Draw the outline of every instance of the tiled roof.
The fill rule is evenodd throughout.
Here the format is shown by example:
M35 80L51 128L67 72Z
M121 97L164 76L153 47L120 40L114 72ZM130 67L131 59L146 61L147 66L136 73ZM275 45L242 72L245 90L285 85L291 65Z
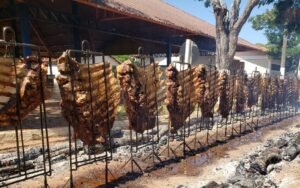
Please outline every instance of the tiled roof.
M162 25L176 29L187 31L195 35L200 35L212 38L215 38L215 26L203 20L189 14L183 11L160 0L75 0L82 3L92 3L100 8L106 9L120 13L132 17L144 20ZM253 49L253 50L266 51L266 49L251 43L245 40L240 38L238 42L238 45L247 47Z

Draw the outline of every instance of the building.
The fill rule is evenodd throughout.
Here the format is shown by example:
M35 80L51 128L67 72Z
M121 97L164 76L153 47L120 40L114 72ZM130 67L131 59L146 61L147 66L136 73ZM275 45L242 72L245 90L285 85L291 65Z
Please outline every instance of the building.
M235 56L234 67L244 69L248 75L252 75L253 71L258 71L263 74L267 73L274 75L280 75L280 60L274 59L267 54L266 50L248 50L246 51L238 51ZM190 42L188 41L182 45L178 54L172 57L172 61L180 61L180 58L183 58L186 63L190 63L193 65L202 64L211 65L215 65L215 54L212 52L205 52L201 51L195 43L190 40L191 44L186 44ZM156 60L159 61L162 66L166 65L166 60L160 57Z
M81 49L81 40L86 40L90 41L89 49L96 51L100 51L107 55L136 54L139 47L142 46L146 54L163 54L159 58L162 65L168 65L172 60L177 61L181 53L186 61L191 58L193 62L199 63L210 64L214 62L215 40L215 26L208 23L168 4L160 0L112 0L108 1L90 0L66 0L62 1L52 0L4 0L0 2L0 28L7 26L13 27L16 32L16 38L17 42L31 43L41 46L41 53L42 57L58 58L65 49ZM263 71L272 69L277 70L277 63L271 63L267 57L262 57L266 49L239 38L237 48L238 54L245 54L236 57L236 63L245 63L244 67L251 67L252 71L258 65L258 69ZM191 39L198 48L196 53L193 48L193 54L197 54L192 57L188 57L184 52L180 52L185 43L186 39ZM31 50L27 48L20 49L19 55L26 56L31 54ZM248 53L253 53L250 55L244 55ZM162 58L164 55L166 59Z

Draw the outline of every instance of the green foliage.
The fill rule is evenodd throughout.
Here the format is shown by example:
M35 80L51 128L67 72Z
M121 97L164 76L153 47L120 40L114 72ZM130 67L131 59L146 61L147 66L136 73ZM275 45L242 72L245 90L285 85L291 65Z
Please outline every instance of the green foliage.
M260 6L262 6L270 4L274 2L276 0L260 0L259 5Z
M277 12L275 13L279 16L277 16L275 21L280 25L284 25L287 30L291 32L296 31L300 32L300 19L299 21L300 13L300 0L277 0L279 1L274 4L274 8Z
M295 6L299 6L300 1L296 0L288 0L282 1L278 0L274 5L273 9L269 10L262 14L254 17L250 18L250 22L252 22L252 27L257 30L263 30L268 40L268 42L266 46L269 50L269 55L275 58L280 58L282 49L283 37L283 32L288 32L287 60L286 67L288 72L296 69L300 56L300 37L299 28L300 23L296 23L293 17L286 17L288 10L294 10Z
M260 0L259 5L259 6L263 6L274 2L274 0ZM213 0L197 0L199 1L203 1L206 8L207 7L211 6L211 4ZM219 1L222 3L223 3L223 0Z
M116 60L122 63L130 58L130 56L128 55L116 55L114 56L113 56Z
M122 63L128 60L131 60L133 63L134 64L137 66L141 66L141 62L140 64L139 60L136 59L129 55L116 55L114 56L113 56L116 60Z
M138 60L133 60L133 64L140 67L142 66L141 62Z
M211 6L211 1L209 0L197 0L199 1L203 1L206 8L207 7Z

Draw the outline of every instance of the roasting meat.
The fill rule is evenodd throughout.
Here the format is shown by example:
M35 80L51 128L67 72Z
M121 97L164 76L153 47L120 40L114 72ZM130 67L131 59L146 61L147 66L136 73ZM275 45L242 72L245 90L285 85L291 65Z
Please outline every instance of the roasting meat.
M135 65L129 60L122 64L117 67L118 79L119 79L125 104L126 110L129 120L129 128L139 133L142 133L146 130L154 128L157 120L158 110L159 103L161 103L165 95L161 94L161 77L162 73L158 64L154 63L148 65L143 68L139 67Z
M235 109L236 113L243 113L245 109L247 100L248 93L247 92L247 75L241 70L240 72L239 70L236 76L236 81L235 88L236 86L235 93L235 100L236 98L235 105Z
M233 104L233 98L234 92L233 83L233 77L230 77L226 71L222 71L220 74L219 81L219 91L220 95L219 108L219 113L221 114L222 118L227 118L232 108Z
M272 77L271 78L270 91L271 89L269 100L269 107L270 109L274 109L276 106L277 101L279 96L279 82L278 77L274 76Z
M197 80L199 87L199 93L197 94L197 98L199 106L200 106L204 107L205 103L205 99L204 97L206 92L206 88L207 72L205 65L200 64L195 70L195 72Z
M0 58L0 78L0 126L4 126L17 125L18 121L17 104L17 98L20 99L20 110L19 112L20 116L20 120L24 119L29 113L39 106L42 101L42 98L46 99L49 95L49 91L47 91L46 85L47 65L46 61L42 63L35 57L32 56L25 59L16 59L17 83L16 85L15 72L13 58ZM18 84L19 90L18 98L16 92L16 88ZM42 76L40 80L40 70ZM44 96L42 96L42 91L43 89Z
M180 128L184 125L186 119L194 110L196 104L197 98L196 94L197 90L197 85L196 80L195 73L194 69L187 69L182 71L178 71L175 66L170 65L166 71L166 83L167 87L166 102L167 108L169 112L170 124L170 129L173 134Z
M250 79L249 77L248 84L248 95L247 106L250 108L258 103L259 96L261 92L260 90L261 88L261 79L262 81L261 74L258 72L254 72L254 73Z
M261 106L261 110L264 111L269 108L270 104L271 90L271 77L267 75L263 78L262 85L262 89Z
M200 65L195 69L197 81L199 86L199 92L197 92L197 96L199 107L200 105L202 117L206 118L210 118L213 117L214 108L218 100L219 94L219 83L218 85L219 74L215 67L206 68L204 65Z
M287 93L286 86L286 81L283 79L279 79L278 82L278 96L276 101L278 106L276 107L280 108L281 106L285 106L286 102L286 91Z
M287 82L287 103L288 101L289 105L294 106L297 102L299 98L299 92L298 85L298 81L296 77L288 77Z
M116 79L113 74L112 69L109 63L99 63L90 65L84 64L80 64L73 59L72 59L65 53L58 59L58 69L60 73L57 78L62 100L61 107L62 105L62 114L71 125L73 127L75 135L87 145L93 145L106 142L106 136L110 129L112 128L115 118L119 101L119 91Z

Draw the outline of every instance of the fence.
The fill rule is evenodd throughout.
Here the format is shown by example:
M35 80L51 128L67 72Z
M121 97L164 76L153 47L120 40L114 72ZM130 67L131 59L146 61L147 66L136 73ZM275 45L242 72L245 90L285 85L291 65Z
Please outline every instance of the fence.
M57 78L62 98L62 112L68 123L69 170L70 174L69 185L74 186L73 172L82 166L101 161L105 163L105 183L108 183L109 161L113 159L113 148L111 130L116 114L117 102L121 92L129 118L130 142L130 156L128 160L120 169L130 163L131 173L135 172L135 166L141 174L145 169L138 163L152 159L153 167L158 164L163 165L167 160L185 157L203 150L216 143L223 143L228 139L259 129L261 120L270 119L271 124L297 114L299 93L299 82L296 78L290 77L284 79L266 74L262 75L256 71L248 77L244 71L220 72L213 66L203 66L193 67L182 62L174 63L167 68L166 80L162 81L160 68L151 57L151 64L146 65L144 58L151 55L145 53L141 47L138 51L139 65L131 64L123 64L118 73L120 86L116 84L110 64L100 52L90 51L88 41L82 41L82 50L67 50L58 61L58 65L61 75ZM51 154L49 144L45 88L45 74L41 60L39 47L31 44L17 43L14 38L14 31L6 26L3 31L4 35L0 43L5 53L2 58L0 64L6 66L3 62L10 61L13 72L4 73L0 71L1 75L14 77L15 91L10 96L11 103L4 103L0 113L8 115L9 126L14 126L16 138L15 151L17 166L17 170L13 172L9 171L9 166L14 165L8 156L0 165L8 169L3 171L0 178L1 186L5 186L30 179L39 176L44 176L44 186L48 186L47 176L51 175ZM39 168L31 169L23 136L23 128L22 121L25 116L32 111L36 106L39 111L40 129L41 133L40 144L43 165ZM31 74L35 74L38 78L29 80L29 84L35 81L37 86L32 92L37 95L34 107L28 108L24 107L24 100L29 100L23 87L21 77L19 67L27 68ZM160 107L166 104L168 111L167 145L160 149L157 146L160 140L161 114ZM32 49L34 56L26 58L20 64L16 54L16 49L25 47ZM88 159L79 159L77 155L78 151L77 140L81 140L87 147ZM149 155L141 159L134 157L134 153L149 145L152 149ZM102 56L102 63L95 62L96 56ZM12 41L7 40L9 30L12 36ZM130 98L133 91L135 99ZM3 97L6 91L1 91ZM139 114L142 110L143 114Z

